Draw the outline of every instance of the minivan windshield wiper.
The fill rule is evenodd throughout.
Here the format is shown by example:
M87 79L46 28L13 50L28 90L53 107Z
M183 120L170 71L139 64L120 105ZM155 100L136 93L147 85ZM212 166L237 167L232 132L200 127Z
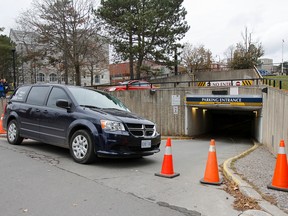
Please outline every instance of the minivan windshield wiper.
M79 105L82 107L96 109L102 109L102 108L91 105Z
M124 111L123 109L117 108L102 108L106 110L111 110ZM127 111L126 109L125 111Z

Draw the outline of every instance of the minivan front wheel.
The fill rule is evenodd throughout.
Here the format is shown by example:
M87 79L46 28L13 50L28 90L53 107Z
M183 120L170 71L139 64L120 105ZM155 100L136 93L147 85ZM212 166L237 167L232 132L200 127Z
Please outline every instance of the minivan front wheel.
M17 122L16 120L12 120L8 123L7 132L7 139L10 144L16 145L20 145L22 143L23 139L24 138L20 136L18 123Z
M92 139L90 135L87 130L77 130L72 136L70 142L70 152L75 162L83 164L91 163L95 158L96 157L94 153Z

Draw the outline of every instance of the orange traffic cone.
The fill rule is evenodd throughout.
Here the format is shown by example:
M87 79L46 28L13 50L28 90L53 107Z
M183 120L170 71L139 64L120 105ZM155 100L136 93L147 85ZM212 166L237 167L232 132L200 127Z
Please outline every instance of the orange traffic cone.
M6 134L6 132L3 128L3 120L4 114L2 114L0 120L0 134Z
M179 173L175 173L173 167L172 149L171 146L171 140L172 139L168 138L166 143L164 159L163 160L161 173L155 173L156 176L164 177L168 178L172 178L180 175Z
M219 178L218 166L216 153L215 140L211 138L209 150L207 163L206 164L206 168L204 176L205 177L200 180L201 183L206 184L218 185L222 184L222 179Z
M285 151L285 145L284 140L281 140L279 146L277 158L275 167L274 174L272 181L272 184L270 184L267 186L269 189L273 189L283 191L288 192L288 172L287 157Z

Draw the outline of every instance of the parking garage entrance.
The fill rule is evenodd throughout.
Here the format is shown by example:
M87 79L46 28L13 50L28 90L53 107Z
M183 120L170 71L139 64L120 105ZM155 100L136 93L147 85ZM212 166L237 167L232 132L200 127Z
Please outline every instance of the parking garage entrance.
M186 114L185 127L187 136L196 136L205 134L209 134L213 136L228 136L250 138L252 137L258 140L261 138L262 104L262 95L191 95L186 95L185 101L186 105L185 116Z

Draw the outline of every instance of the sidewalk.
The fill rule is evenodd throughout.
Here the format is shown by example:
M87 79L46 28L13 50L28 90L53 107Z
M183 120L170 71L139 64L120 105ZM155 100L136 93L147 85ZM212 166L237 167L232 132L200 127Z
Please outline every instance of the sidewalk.
M252 148L245 152L239 155L224 162L223 169L224 175L235 182L239 187L240 191L245 195L254 199L257 201L262 210L250 210L243 212L242 216L287 216L288 210L288 193L269 189L268 190L267 185L271 183L273 177L276 160L275 156L269 152L267 148L263 145L255 144ZM267 201L269 200L276 204L274 205Z

